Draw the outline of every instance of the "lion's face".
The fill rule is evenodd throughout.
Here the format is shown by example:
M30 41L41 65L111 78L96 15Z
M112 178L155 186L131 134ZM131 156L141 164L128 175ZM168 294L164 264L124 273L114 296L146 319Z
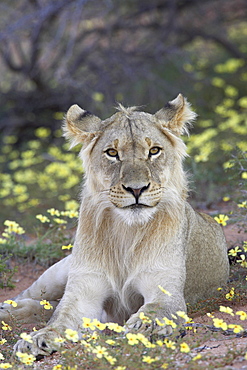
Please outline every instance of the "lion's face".
M137 222L142 223L148 220L153 214L162 198L164 191L165 185L169 180L171 173L170 169L173 168L174 156L168 154L173 152L173 145L168 138L155 123L153 116L145 113L133 112L128 119L123 111L115 114L114 121L107 123L102 135L98 139L91 151L91 166L92 164L95 179L102 184L102 190L106 192L108 199L114 207L117 214L120 215L129 223Z
M171 197L178 196L177 192L178 186L171 186L177 176L174 172L181 171L181 160L185 153L183 143L175 131L164 125L160 117L165 111L168 122L172 125L171 117L186 108L186 101L181 97L180 101L175 100L169 104L169 107L158 112L154 115L137 111L132 108L120 108L120 111L103 122L95 116L91 116L77 106L72 106L67 115L67 125L65 129L67 136L84 141L84 147L82 151L82 156L87 175L87 186L92 195L101 194L101 199L108 208L112 208L116 215L120 217L129 224L147 222L165 202L169 202ZM82 123L92 128L87 134L82 127ZM173 102L179 103L179 107L173 107ZM176 189L173 194L172 188Z

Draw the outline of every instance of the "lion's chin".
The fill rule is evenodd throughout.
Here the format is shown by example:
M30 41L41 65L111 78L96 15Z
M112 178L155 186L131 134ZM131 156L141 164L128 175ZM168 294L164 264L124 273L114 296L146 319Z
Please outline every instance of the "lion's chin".
M115 210L114 210L118 218L122 218L120 219L126 223L126 224L130 226L137 225L141 225L145 224L150 221L153 217L157 209L156 207L151 207L143 206L139 205L139 206L134 205L132 206L121 208L117 208L116 206Z

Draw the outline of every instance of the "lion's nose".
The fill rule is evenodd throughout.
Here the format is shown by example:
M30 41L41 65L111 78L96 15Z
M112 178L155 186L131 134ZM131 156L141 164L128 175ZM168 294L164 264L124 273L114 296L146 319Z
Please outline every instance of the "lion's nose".
M122 185L125 191L129 192L135 197L136 201L137 204L139 199L139 198L143 192L147 190L149 188L150 184L149 182L149 184L140 188L134 189L136 188L129 187L125 187L127 186Z

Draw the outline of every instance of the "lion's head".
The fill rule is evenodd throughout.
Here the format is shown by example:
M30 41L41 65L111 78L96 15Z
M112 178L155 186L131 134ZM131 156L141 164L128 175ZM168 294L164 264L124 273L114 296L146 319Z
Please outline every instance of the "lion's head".
M79 143L83 143L81 154L86 172L86 178L85 189L86 193L95 203L100 203L103 207L112 209L116 216L120 216L127 224L145 223L155 214L157 210L166 208L169 213L169 205L179 204L181 200L185 199L187 191L186 180L182 167L182 159L186 155L184 142L179 137L182 133L187 131L188 124L195 118L196 114L190 109L190 105L180 93L177 98L170 102L163 108L153 115L148 113L138 111L135 107L125 108L119 105L118 112L106 120L102 120L76 105L72 106L67 113L64 129L65 136L70 139L72 147Z

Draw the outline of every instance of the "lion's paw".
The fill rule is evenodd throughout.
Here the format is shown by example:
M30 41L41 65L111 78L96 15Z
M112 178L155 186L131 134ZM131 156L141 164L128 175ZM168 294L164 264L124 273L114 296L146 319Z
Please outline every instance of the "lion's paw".
M55 338L60 336L58 331L54 329L50 328L45 328L35 332L30 333L32 339L29 341L22 339L17 342L14 347L14 352L31 353L37 358L41 356L46 356L51 354L57 350L60 344L55 342Z
M172 327L169 325L159 326L156 319L146 319L141 318L139 313L132 315L129 320L125 323L126 332L132 332L137 331L145 335L157 334L160 335L170 335L172 332Z

